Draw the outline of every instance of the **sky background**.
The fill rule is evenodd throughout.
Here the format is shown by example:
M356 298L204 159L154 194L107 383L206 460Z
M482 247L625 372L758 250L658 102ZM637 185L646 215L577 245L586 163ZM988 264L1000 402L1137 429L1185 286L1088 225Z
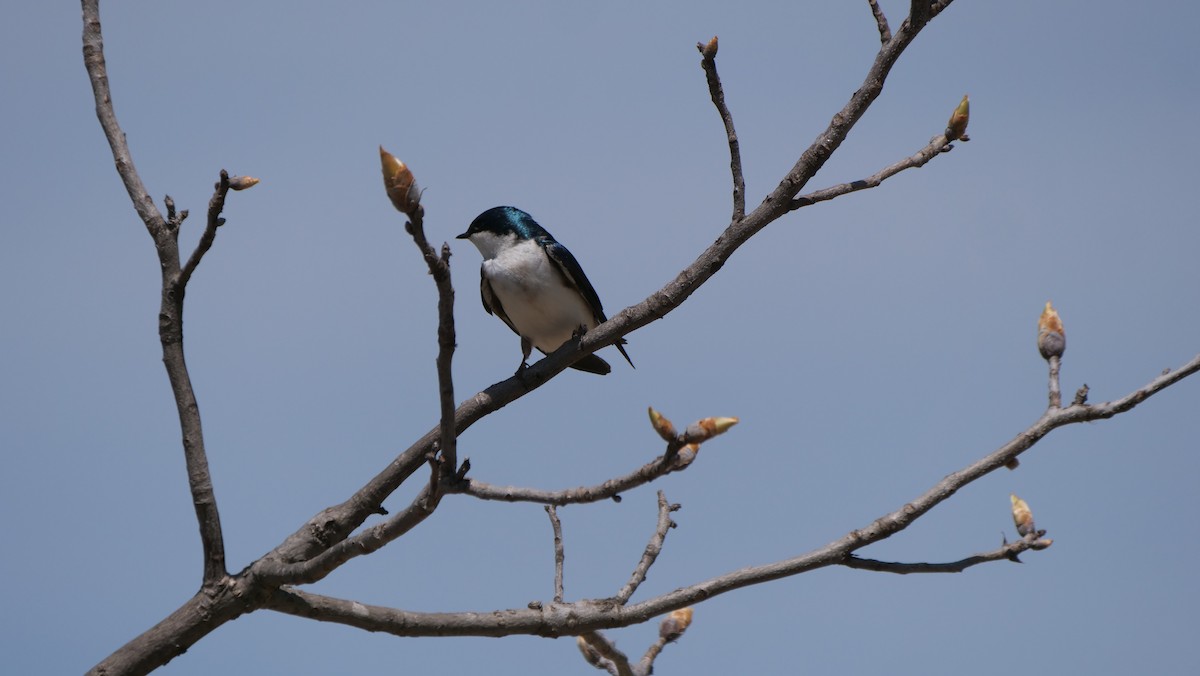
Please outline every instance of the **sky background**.
M188 288L185 347L203 418L231 571L251 563L324 507L342 501L436 422L434 286L381 187L377 145L408 161L423 188L429 238L452 243L458 341L454 370L460 400L511 374L520 354L516 336L479 306L475 247L454 239L480 211L502 203L523 207L576 254L612 315L654 293L716 238L730 218L728 151L693 45L719 34L719 66L742 145L749 206L756 206L860 84L879 43L867 2L548 3L108 2L101 8L115 107L148 190L192 211L182 233L189 252L220 168L263 179L253 191L229 195L225 225ZM1023 431L1046 407L1046 368L1035 347L1035 322L1047 298L1060 309L1069 338L1062 376L1066 397L1087 382L1094 403L1120 397L1200 352L1200 234L1194 215L1200 93L1196 3L959 1L934 21L900 60L882 95L808 189L862 178L924 147L966 92L972 96L971 141L878 187L793 213L757 235L675 313L628 336L633 371L608 347L609 377L569 372L469 429L459 442L478 480L551 489L594 484L642 465L663 449L644 416L651 404L681 425L706 415L740 415L734 431L705 445L693 467L607 503L563 508L567 600L612 595L627 579L655 525L655 490L684 507L636 601L743 567L795 556L869 523ZM176 608L194 593L201 575L200 546L155 325L160 282L154 250L115 173L82 63L77 3L11 3L0 28L0 87L6 92L0 297L0 505L5 515L0 650L11 673L81 673ZM899 561L954 561L1013 538L1008 493L1025 497L1055 546L960 574L906 577L831 568L717 597L697 607L693 627L656 662L657 674L1058 674L1198 673L1200 378L1188 379L1117 419L1058 430L1024 456L1019 471L992 473L864 556ZM313 591L421 612L515 608L552 597L552 534L542 507L453 497L410 535L333 573ZM591 674L571 639L403 639L262 611L220 627L159 674ZM609 633L639 657L657 633L657 622ZM405 486L385 505L395 511L415 492ZM883 2L895 27L907 2Z

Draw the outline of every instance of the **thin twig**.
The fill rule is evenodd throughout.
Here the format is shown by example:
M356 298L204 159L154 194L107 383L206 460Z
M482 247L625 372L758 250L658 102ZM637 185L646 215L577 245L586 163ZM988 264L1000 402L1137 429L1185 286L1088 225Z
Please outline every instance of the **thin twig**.
M791 209L796 209L832 199L853 192L876 187L889 178L905 170L922 167L940 154L948 151L951 147L943 134L935 137L923 148L907 158L888 166L864 179L832 186L795 198L791 204Z
M440 418L439 425L439 446L442 458L442 483L452 483L458 466L456 449L455 404L452 370L452 362L456 341L453 311L454 297L449 261L451 253L447 244L443 243L440 256L428 242L423 227L424 207L418 204L411 214L406 227L421 253L434 279L438 294L438 340L439 350L436 362L439 387Z
M1020 539L1006 544L996 550L971 556L954 562L936 563L917 562L913 563L888 562L862 558L852 555L846 557L840 564L853 569L901 574L942 573L959 573L970 567L984 563L1003 560L1014 560L1017 555L1027 550L1040 548L1039 541L1035 539Z
M474 479L470 479L448 489L451 493L462 493L479 499L512 502L529 502L556 505L591 503L616 498L622 493L651 482L673 471L672 467L663 465L662 456L658 457L634 471L623 476L607 480L595 486L573 488L555 491L511 486L497 486Z
M219 181L214 187L214 193L209 202L206 225L205 229L194 251L179 273L178 280L178 285L181 289L186 287L192 275L203 257L211 247L215 240L217 229L226 222L221 216L230 185L228 172L222 168L219 177Z
M701 65L705 73L712 101L722 119L725 129L730 152L730 165L733 183L733 207L732 222L739 222L745 216L745 188L740 146L730 111L726 104L721 81L716 68L717 39L715 36L708 44L698 43L697 48L702 55Z
M630 579L617 594L614 598L618 603L624 605L646 578L649 570L660 553L668 530L675 525L670 517L671 512L678 508L678 505L673 506L668 503L662 490L657 492L658 504L658 517L655 531L648 542L641 558L631 575Z
M1047 361L1049 369L1048 399L1050 408L1057 409L1061 407L1060 372L1061 358L1055 355L1049 357Z
M563 573L565 556L563 543L561 523L557 516L555 505L546 505L545 510L549 517L552 527L553 535L555 568L554 585L554 603L562 603L564 598Z
M868 0L871 9L877 24L880 35L881 43L885 44L890 41L892 36L888 21L884 13L876 0Z
M93 90L97 116L110 146L118 173L139 216L157 242L165 233L165 223L135 168L125 135L116 118L107 74L99 12L98 0L82 0L83 20L83 49L84 61Z
M642 674L653 674L653 665L655 661L667 644L671 642L664 636L660 635L648 648L639 662L636 669L637 673Z

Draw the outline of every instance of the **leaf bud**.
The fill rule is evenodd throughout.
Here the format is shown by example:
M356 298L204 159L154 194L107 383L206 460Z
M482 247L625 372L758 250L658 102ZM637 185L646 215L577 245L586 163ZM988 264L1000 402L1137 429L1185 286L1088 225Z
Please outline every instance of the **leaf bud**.
M945 133L948 141L961 140L965 142L970 140L965 134L969 120L969 98L965 94L949 119Z
M662 439L668 442L674 440L676 436L676 430L672 422L652 407L648 407L649 416L652 426Z
M412 173L403 162L379 146L383 178L387 195L396 209L410 216L416 211L419 206L421 192Z
M671 612L660 624L660 636L668 642L673 642L682 636L692 621L693 611L693 607L685 607Z
M1010 497L1012 505L1012 514L1015 525L1019 534L1023 537L1027 536L1035 532L1035 526L1032 513L1026 502L1018 497L1014 493Z
M688 426L684 433L684 439L693 442L700 442L722 434L740 421L738 417L709 417L700 420Z
M689 443L678 450L672 463L672 470L680 470L685 468L694 462L700 447L698 443Z
M1039 352L1044 359L1048 360L1052 357L1061 357L1065 351L1065 331L1058 313L1052 306L1051 302L1047 301L1043 312L1038 320L1038 334L1037 341Z
M229 188L235 191L239 191L248 189L258 184L260 180L256 178L247 176L234 176L229 178Z

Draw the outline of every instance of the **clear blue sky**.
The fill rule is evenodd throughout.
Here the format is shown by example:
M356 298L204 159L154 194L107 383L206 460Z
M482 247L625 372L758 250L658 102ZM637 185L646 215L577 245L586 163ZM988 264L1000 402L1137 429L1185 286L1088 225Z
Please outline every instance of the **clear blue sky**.
M460 399L512 373L518 340L478 304L478 252L453 238L482 210L503 203L525 208L576 253L612 314L654 292L718 236L730 213L727 147L693 45L719 34L719 65L742 142L750 206L756 205L859 85L879 41L866 2L829 2L593 4L110 2L101 9L116 108L149 191L192 211L182 237L194 242L219 169L262 178L255 190L230 196L226 224L189 288L185 334L233 571L262 555L321 508L342 500L436 422L434 286L381 189L376 148L381 143L410 164L424 188L430 239L452 241L459 346L454 367ZM568 598L609 596L623 584L653 528L656 487L684 507L639 598L812 549L895 508L1027 427L1045 407L1045 366L1034 348L1035 319L1052 297L1068 328L1063 390L1089 384L1094 402L1119 397L1200 352L1200 235L1194 211L1200 96L1195 3L958 1L926 30L897 66L882 96L810 188L861 178L916 151L941 129L963 92L972 95L971 142L873 190L796 212L758 235L676 313L629 336L633 371L609 348L610 377L571 372L470 429L459 442L479 480L551 489L593 484L641 465L662 449L644 418L650 404L682 424L705 415L741 415L741 425L705 447L693 467L613 503L563 508ZM0 650L11 673L80 673L180 605L199 585L200 551L156 329L158 271L153 249L114 172L82 64L77 3L12 3L0 28L0 85L5 93L0 315L0 505L5 515ZM658 660L656 674L1058 674L1197 674L1200 380L1193 377L1119 419L1058 431L1024 457L1021 469L981 479L906 532L862 553L887 560L948 561L996 547L1011 528L1008 493L1024 496L1055 543L1050 550L955 575L898 577L835 568L723 596L697 607L693 628ZM408 537L314 585L315 591L414 611L516 608L552 595L552 534L541 507L452 499ZM260 611L221 628L163 669L162 674L589 674L571 639L400 639ZM657 631L654 624L613 632L621 648L639 655ZM907 2L883 3L897 25Z

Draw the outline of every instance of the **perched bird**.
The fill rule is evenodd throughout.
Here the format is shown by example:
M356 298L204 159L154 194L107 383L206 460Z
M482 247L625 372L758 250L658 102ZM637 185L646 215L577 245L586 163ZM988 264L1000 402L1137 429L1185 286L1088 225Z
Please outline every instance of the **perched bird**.
M467 231L456 238L471 240L484 258L481 268L481 297L486 312L499 316L521 339L522 359L518 372L527 366L527 361L533 347L548 355L566 342L578 331L591 329L607 320L598 295L573 255L526 212L511 206L498 206L485 211L472 221ZM594 353L574 362L572 368L602 375L611 372L610 365ZM623 346L623 339L615 343L624 358L633 365Z

